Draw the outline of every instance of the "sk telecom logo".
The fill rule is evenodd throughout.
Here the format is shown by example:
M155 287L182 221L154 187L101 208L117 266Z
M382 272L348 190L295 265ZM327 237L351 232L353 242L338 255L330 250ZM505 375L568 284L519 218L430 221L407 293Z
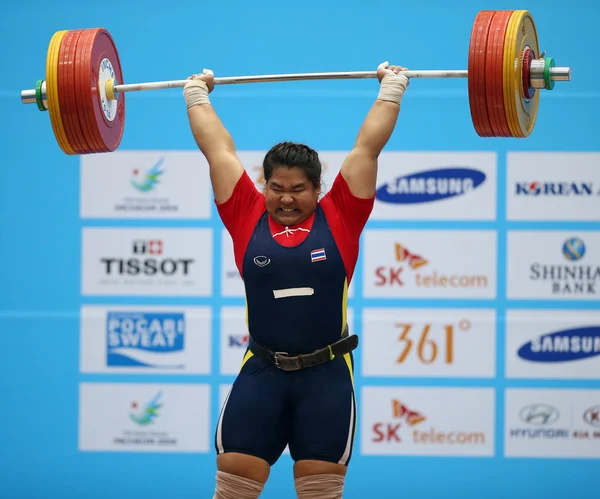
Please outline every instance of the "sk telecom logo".
M372 439L373 442L395 442L399 443L402 441L398 433L403 426L413 427L427 420L422 414L410 409L399 401L394 399L392 402L392 415L395 422L389 423L378 422L373 425L373 431L374 435Z
M419 255L415 253L411 253L407 248L397 243L395 245L396 260L400 262L405 262L409 265L412 270L417 269L428 264L428 260Z
M422 256L410 251L404 246L396 242L394 246L395 254L395 261L400 262L403 266L396 266L386 267L382 266L377 268L375 272L378 279L375 284L378 286L392 286L394 285L403 286L404 284L401 278L401 275L407 265L411 270L415 270L427 265L428 261Z
M380 266L375 269L375 286L382 287L392 287L403 286L408 283L417 288L433 289L438 288L487 288L489 284L488 277L484 275L474 275L468 274L446 273L435 268L426 272L430 262L418 253L412 251L396 242L394 246L396 264L391 266ZM411 273L402 274L407 268Z

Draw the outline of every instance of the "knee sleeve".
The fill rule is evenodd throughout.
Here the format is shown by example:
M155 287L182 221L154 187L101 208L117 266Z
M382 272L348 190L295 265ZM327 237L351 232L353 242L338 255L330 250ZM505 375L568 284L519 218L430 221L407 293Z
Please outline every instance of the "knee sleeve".
M295 480L295 486L298 499L341 499L344 487L344 476L336 474L321 474L302 477Z
M219 469L216 476L216 489L213 499L257 499L260 495L264 487L264 484L250 479L220 471Z

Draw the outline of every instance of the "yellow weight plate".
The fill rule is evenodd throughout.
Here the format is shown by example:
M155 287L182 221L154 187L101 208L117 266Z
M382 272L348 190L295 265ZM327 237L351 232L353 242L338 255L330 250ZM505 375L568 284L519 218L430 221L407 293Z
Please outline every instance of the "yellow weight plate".
M537 29L532 15L528 12L522 22L520 33L518 40L519 43L517 53L519 60L519 70L515 74L515 81L519 90L517 105L517 113L524 137L528 137L532 132L536 122L541 92L536 92L532 99L526 99L523 84L523 58L526 48L529 46L534 53L536 58L540 58L540 50Z
M538 109L540 92L536 92L532 99L525 98L523 86L523 56L526 48L530 47L537 58L540 54L537 32L533 18L529 11L525 10L514 11L511 17L506 35L505 44L503 76L504 90L504 97L507 119L511 132L514 137L524 138L530 135L535 125Z
M512 137L519 137L516 128L516 119L514 111L513 96L514 94L512 84L512 69L511 65L515 65L513 55L515 49L516 39L516 35L515 31L524 13L524 10L515 10L511 17L506 31L505 40L503 60L503 95L506 117L510 132Z
M58 61L61 43L68 30L63 30L55 33L51 39L48 50L46 62L46 88L48 109L53 130L57 141L62 150L67 154L73 155L75 152L67 139L60 111L58 95Z
M58 144L65 153L69 154L69 146L67 142L66 137L60 116L60 108L58 104L58 97L57 74L59 49L67 30L55 32L49 44L46 62L46 86L48 109L54 134Z
M54 57L54 47L57 42L60 43L67 31L59 31L54 34L51 39L48 48L46 62L46 93L47 105L53 130L57 141L63 149L62 142L57 129L55 114L56 114L55 102L52 98L57 91L56 87L52 80L52 67L58 62Z

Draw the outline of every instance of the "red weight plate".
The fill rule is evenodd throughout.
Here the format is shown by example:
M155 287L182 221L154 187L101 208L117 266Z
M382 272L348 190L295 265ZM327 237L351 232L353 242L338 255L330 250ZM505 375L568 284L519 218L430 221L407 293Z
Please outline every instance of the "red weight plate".
M93 31L91 47L90 67L93 75L92 82L93 93L91 95L95 119L93 124L96 128L96 135L100 136L106 151L111 152L117 148L121 141L123 134L125 118L125 93L120 93L116 101L107 99L105 92L105 81L109 78L115 78L119 83L123 83L123 76L119 58L114 42L110 34L103 27Z
M73 31L67 31L64 36L58 51L57 70L57 94L64 131L67 140L71 146L75 153L79 153L80 147L78 139L73 132L73 127L72 118L66 97L67 91L66 87L67 83L64 76L64 70L68 64L69 51L71 47L71 43L74 33Z
M475 69L476 49L477 38L480 27L480 23L486 14L493 11L485 10L478 13L473 23L470 39L468 62L468 82L469 104L473 125L478 135L481 135L482 131L480 125L479 108L475 93L476 77Z
M491 10L485 10L479 12L475 20L471 36L468 66L468 79L469 99L473 123L476 131L480 136L485 137L492 136L492 132L487 109L486 99L485 62L487 43L489 30L495 11Z
M85 153L88 148L84 138L81 133L76 107L74 100L74 82L69 74L73 66L73 56L81 30L74 30L68 32L65 36L61 48L57 75L58 89L58 93L65 126L65 132L74 150L78 154Z
M507 32L514 10L504 11L505 15L500 18L499 22L499 39L501 35L501 41L499 40L493 55L494 59L494 64L492 77L495 87L494 98L494 102L498 116L497 123L500 131L500 135L504 137L513 137L508 121L508 114L505 107L504 90L504 54L506 47Z
M93 87L90 84L92 77L89 59L91 53L92 33L95 30L87 29L82 33L78 42L76 60L76 71L75 75L76 85L76 94L79 114L87 140L91 147L94 153L106 152L100 137L96 135L96 127L94 126L95 116L90 95L93 91Z
M88 121L89 130L91 139L95 145L95 152L108 152L99 132L96 122L96 113L94 108L95 98L97 91L97 75L91 66L91 56L95 33L99 30L97 29L88 29L86 35L84 47L82 47L81 93L81 97Z
M73 41L73 46L71 52L71 63L67 69L66 76L70 83L69 90L70 88L69 100L72 110L73 117L77 130L76 130L80 137L82 147L81 154L87 154L95 151L88 139L88 132L86 127L85 118L80 108L77 96L78 91L76 73L77 75L77 49L79 45L81 37L85 30L79 30Z
M490 117L490 123L495 137L512 137L508 123L504 106L503 85L503 69L504 47L507 27L513 11L505 11L497 11L491 23L486 60L487 102L488 113Z

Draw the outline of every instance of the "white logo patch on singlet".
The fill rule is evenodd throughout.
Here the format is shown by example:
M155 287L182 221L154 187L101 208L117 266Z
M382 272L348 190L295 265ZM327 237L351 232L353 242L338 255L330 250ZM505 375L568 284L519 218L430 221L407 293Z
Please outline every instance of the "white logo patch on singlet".
M265 256L258 256L254 257L254 262L257 266L262 267L264 267L270 263L270 258L269 258Z

